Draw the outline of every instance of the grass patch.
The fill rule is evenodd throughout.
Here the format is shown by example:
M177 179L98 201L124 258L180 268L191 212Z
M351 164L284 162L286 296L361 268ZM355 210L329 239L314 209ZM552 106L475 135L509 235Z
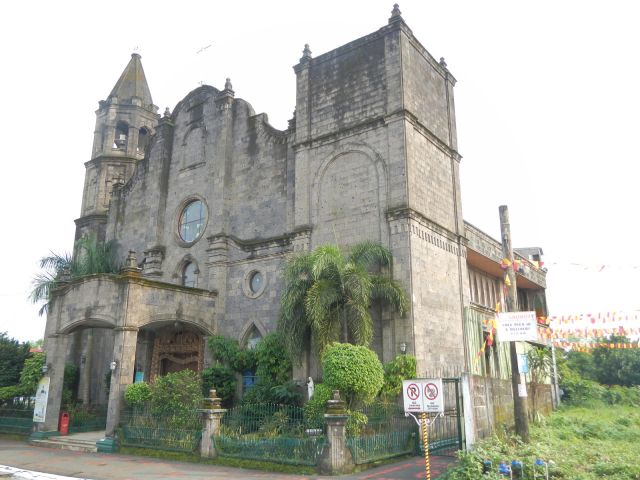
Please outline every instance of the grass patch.
M202 459L199 455L194 453L177 452L131 447L121 447L118 453L126 455L142 456L167 460L214 465L218 465L280 473L288 473L306 475L317 474L315 467L290 465L261 461L219 457L215 459Z
M636 446L640 444L640 413L637 408L627 406L598 404L589 407L565 406L530 428L531 442L525 445L517 438L504 433L478 442L472 452L463 452L460 456L460 464L447 472L443 479L452 480L493 479L499 476L482 476L482 460L489 459L496 465L503 460L509 462L514 459L522 461L530 470L536 458L554 462L550 466L550 477L555 479L592 480L604 478L620 480L640 480L640 465Z

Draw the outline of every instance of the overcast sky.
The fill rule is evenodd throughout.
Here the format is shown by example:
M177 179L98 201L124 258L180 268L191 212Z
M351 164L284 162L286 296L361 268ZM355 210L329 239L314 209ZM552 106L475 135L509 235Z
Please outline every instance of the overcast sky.
M640 224L638 131L640 127L639 7L632 1L404 1L399 4L405 21L434 58L444 57L458 83L455 90L464 218L499 239L498 205L509 205L514 246L541 246L548 266L548 299L551 315L640 309L640 260L637 253ZM0 188L2 273L0 280L0 330L22 340L35 340L43 336L44 320L26 300L40 256L72 250L74 220L79 216L86 161L90 158L97 102L107 97L134 50L140 53L155 105L171 108L201 82L223 89L225 77L230 77L237 97L250 101L256 112L266 112L273 126L284 129L295 105L295 65L307 42L315 57L386 25L394 1L155 1L68 2L62 1L7 2L0 18L0 108L2 183Z

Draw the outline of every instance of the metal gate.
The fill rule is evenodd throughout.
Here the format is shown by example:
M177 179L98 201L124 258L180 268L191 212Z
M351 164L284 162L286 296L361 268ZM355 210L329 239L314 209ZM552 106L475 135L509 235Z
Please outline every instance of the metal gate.
M464 447L464 435L462 417L462 392L459 378L442 378L445 410L443 417L439 417L436 421L432 423L429 429L429 451L434 455L438 455L455 456L456 452ZM424 447L421 444L421 451Z

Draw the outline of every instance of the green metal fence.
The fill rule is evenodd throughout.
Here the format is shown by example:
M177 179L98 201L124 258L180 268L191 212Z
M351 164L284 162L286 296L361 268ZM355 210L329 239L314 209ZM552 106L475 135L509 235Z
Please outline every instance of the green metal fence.
M362 420L366 419L366 423L359 428L349 428L347 434L347 446L350 450L355 464L365 464L375 461L413 453L416 451L418 427L413 419L405 416L403 410L396 405L376 405L355 411Z
M121 415L120 425L118 436L121 445L126 446L171 451L192 452L196 450L201 439L202 425L198 412L185 412L178 415L164 415L148 409L140 409L126 410Z
M230 409L222 418L219 436L213 438L218 454L223 457L232 457L268 461L289 464L315 466L326 442L322 431L305 429L303 409L298 407L268 404L247 404Z
M22 435L29 435L32 430L33 422L33 407L28 405L23 407L14 408L14 406L8 407L0 407L0 433Z

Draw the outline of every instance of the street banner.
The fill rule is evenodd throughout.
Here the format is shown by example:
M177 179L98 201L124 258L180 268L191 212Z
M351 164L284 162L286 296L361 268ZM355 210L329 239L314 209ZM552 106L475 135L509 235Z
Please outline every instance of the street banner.
M498 314L498 327L497 329L499 341L530 341L534 342L538 340L536 316L536 312L506 312Z
M50 382L50 377L45 375L39 382L37 388L36 394L34 411L33 418L33 422L45 422L46 413L48 397Z

